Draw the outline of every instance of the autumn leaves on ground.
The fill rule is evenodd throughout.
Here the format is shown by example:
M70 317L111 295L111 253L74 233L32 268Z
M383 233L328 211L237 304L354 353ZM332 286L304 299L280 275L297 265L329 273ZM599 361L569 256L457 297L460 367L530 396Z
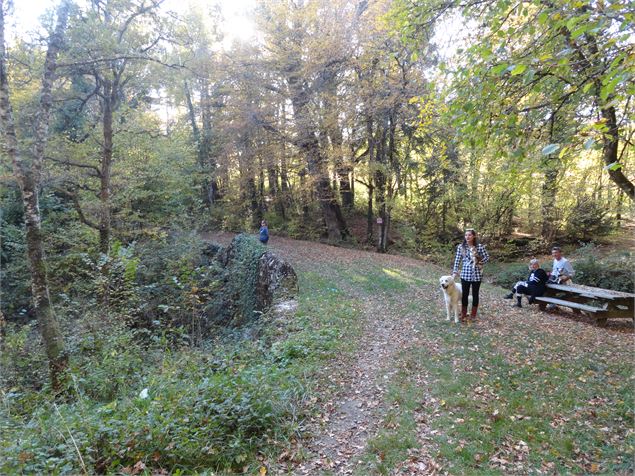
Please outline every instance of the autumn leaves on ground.
M444 269L409 258L371 253L277 238L271 247L290 260L300 275L300 313L321 313L322 305L332 299L351 308L351 321L338 330L340 345L320 370L312 398L307 402L311 415L302 427L301 437L275 459L264 462L271 473L314 474L371 474L560 473L631 473L634 437L632 415L632 332L622 321L603 329L564 313L541 313L534 309L517 310L501 299L502 289L484 286L480 320L472 326L448 324L437 282Z
M273 237L268 247L291 262L299 277L298 303L288 302L246 326L220 330L201 345L190 345L188 329L165 326L161 333L127 327L125 320L102 321L94 314L74 318L65 330L80 351L73 354L66 397L55 399L49 392L27 385L33 367L42 369L41 351L24 352L37 344L28 325L4 342L2 365L15 373L2 376L23 383L4 392L0 414L0 474L261 474L317 475L540 474L567 473L631 474L633 469L632 322L612 322L603 330L574 315L513 309L500 288L484 285L479 321L469 326L447 322L437 278L448 270L416 259ZM195 280L190 263L179 261L168 270L188 297L196 291L188 286L215 286L215 281ZM227 245L234 235L220 234L206 237Z

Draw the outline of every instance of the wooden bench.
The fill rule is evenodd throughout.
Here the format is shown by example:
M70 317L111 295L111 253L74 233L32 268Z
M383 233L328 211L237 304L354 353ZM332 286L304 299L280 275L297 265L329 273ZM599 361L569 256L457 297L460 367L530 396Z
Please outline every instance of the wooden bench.
M595 317L597 324L601 327L605 326L608 318L629 318L635 320L635 294L621 292L581 285L569 285L547 284L544 296L535 298L541 309L545 310L547 303L570 308L575 312L583 312Z

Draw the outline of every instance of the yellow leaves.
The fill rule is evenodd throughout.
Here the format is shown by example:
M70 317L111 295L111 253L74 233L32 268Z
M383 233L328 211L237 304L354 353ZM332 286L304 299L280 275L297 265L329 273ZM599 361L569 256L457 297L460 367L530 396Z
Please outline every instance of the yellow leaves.
M418 128L418 132L424 132L428 130L438 115L443 114L448 110L447 105L431 96L426 97L420 96L414 96L408 100L409 104L417 105L419 108L418 121L419 119Z
M261 466L259 470L259 476L265 476L267 473L267 468L265 466Z

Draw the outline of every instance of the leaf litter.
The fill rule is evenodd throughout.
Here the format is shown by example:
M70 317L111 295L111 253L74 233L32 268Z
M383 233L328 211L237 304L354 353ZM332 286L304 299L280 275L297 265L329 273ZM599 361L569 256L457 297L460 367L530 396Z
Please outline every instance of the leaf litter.
M441 294L435 279L446 271L438 266L402 256L378 254L364 251L275 237L269 246L287 258L298 272L313 272L332 279L335 286L358 300L362 316L362 332L359 338L357 355L340 355L325 369L338 392L314 400L317 416L307 423L302 441L296 442L306 456L299 458L300 448L284 451L278 459L280 473L299 475L326 474L359 474L368 442L381 431L383 416L387 413L386 390L396 371L404 363L399 360L403 350L424 348L430 359L449 351L453 343L442 342L438 335L428 334L420 322L435 321L445 324L445 311ZM628 365L632 351L632 322L610 321L607 328L596 328L590 318L567 312L543 313L534 307L518 309L501 299L501 289L484 285L478 323L460 327L458 332L472 332L494 343L494 351L509 365L532 368L535 359L564 367L592 351L598 366L618 358ZM421 404L416 416L418 447L409 449L406 459L394 467L390 474L453 474L452 464L444 464L437 459L438 437L445 432L430 424L448 412L445 400L434 396L430 390L435 380L419 368L411 377L421 390ZM544 460L539 467L529 466L531 443L506 437L491 455L478 453L473 457L477 466L510 473L525 473L531 469L538 474L556 473L556 464ZM396 270L415 279L403 280L405 288L399 292L361 286L345 270L353 270L362 275L373 276L385 269ZM603 471L603 462L574 448L576 461L562 464L567 469L595 473ZM495 386L480 384L472 389L476 400L482 401L484 410L499 399ZM462 356L452 360L456 371L487 375L490 368L476 368ZM506 411L503 406L482 416L481 431L489 432ZM575 415L553 415L550 426L556 428L567 425L587 409L579 409ZM612 402L598 394L588 401L586 407L610 409ZM600 430L611 434L612 441L621 441L629 431L605 427ZM532 420L530 415L514 414L507 417L516 422ZM617 376L611 381L611 372L605 374L608 385L620 385ZM459 425L465 422L464 415L454 415L454 422ZM575 382L584 386L587 377L581 374ZM477 343L466 349L475 353L481 352ZM455 442L459 451L467 443L463 440ZM229 241L233 235L224 234L220 240ZM455 329L454 324L447 323L448 328Z

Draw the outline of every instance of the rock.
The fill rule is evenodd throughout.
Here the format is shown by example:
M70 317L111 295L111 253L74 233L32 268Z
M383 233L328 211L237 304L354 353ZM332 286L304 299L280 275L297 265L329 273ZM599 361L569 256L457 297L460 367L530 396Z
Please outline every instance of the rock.
M254 236L243 234L236 236L228 247L222 247L213 243L207 243L202 253L203 261L213 262L217 269L214 279L219 285L204 307L205 319L210 324L236 328L245 326L269 311L275 305L286 300L291 300L298 294L298 284L297 275L289 263L262 245Z
M260 258L258 262L258 274L256 286L256 308L260 311L264 311L270 308L272 304L291 299L298 294L298 281L296 273L290 264L285 260L281 258L271 251L266 251Z
M206 258L211 259L216 257L224 248L219 244L212 242L206 242L204 247L202 251L202 253Z

